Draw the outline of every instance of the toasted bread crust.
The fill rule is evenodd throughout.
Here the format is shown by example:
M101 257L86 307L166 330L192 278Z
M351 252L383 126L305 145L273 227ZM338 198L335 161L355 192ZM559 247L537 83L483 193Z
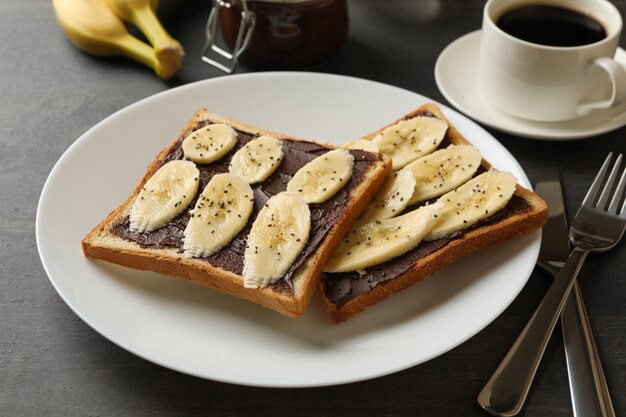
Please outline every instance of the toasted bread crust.
M547 207L544 201L537 195L531 191L517 184L514 194L522 198L530 205L531 209L523 213L513 215L499 222L492 224L488 224L466 232L461 238L453 240L440 249L418 260L409 270L390 280L381 283L368 292L351 299L339 308L326 296L324 279L320 280L320 292L326 306L328 316L333 322L338 323L349 319L394 294L410 287L415 284L424 280L453 262L465 256L535 230L543 226L547 219ZM400 118L386 126L366 136L365 139L371 139L386 128L406 119L427 111L446 122L449 127L445 137L453 144L470 144L445 117L438 106L429 103ZM486 169L491 169L491 164L483 158L481 165Z
M86 236L82 242L83 253L87 257L114 263L135 269L151 271L177 277L246 299L291 317L298 317L302 315L316 287L324 265L352 223L361 213L384 182L391 169L390 161L385 159L373 163L361 184L351 191L348 203L342 216L329 230L318 248L300 268L292 278L294 289L293 293L279 292L269 287L258 289L244 288L241 276L214 266L203 260L184 257L181 253L174 249L163 249L147 248L112 234L110 229L129 213L131 206L144 184L160 167L164 158L175 148L180 140L192 131L197 122L205 120L228 124L237 130L255 134L270 135L280 139L301 140L279 133L265 130L199 109L190 120L179 136L171 144L161 151L148 167L145 174L131 195ZM322 145L332 149L330 145Z

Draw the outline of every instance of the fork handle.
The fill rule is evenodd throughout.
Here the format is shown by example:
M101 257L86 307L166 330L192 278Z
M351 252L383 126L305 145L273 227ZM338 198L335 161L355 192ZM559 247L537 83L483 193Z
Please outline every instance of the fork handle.
M581 266L589 251L587 249L576 246L533 315L501 363L478 396L478 403L489 413L500 416L513 416L520 412L539 364L559 316L563 310L569 293L577 276Z
M563 334L574 415L576 417L616 417L610 395L601 364L580 290L579 286L575 283L561 316Z

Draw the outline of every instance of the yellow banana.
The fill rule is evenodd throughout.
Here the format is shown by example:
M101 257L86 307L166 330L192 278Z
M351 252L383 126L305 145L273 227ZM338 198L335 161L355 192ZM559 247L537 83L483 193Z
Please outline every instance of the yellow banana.
M105 0L108 5L118 17L137 26L144 34L153 46L158 60L169 67L181 67L184 51L180 43L171 37L165 30L156 16L154 12L158 4L158 0Z
M57 20L70 42L83 51L97 56L126 56L138 61L152 68L161 78L169 78L181 68L172 66L167 62L159 61L154 51L150 46L131 35L127 30L123 23L107 6L103 0L52 0Z

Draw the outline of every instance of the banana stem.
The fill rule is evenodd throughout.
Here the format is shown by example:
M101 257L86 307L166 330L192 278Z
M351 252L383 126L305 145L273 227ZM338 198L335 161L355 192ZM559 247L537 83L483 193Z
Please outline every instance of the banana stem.
M153 69L158 75L159 71L159 63L153 49L147 44L129 34L125 34L119 38L117 43L121 53Z
M150 42L155 48L158 54L160 50L167 49L180 49L182 52L182 48L178 42L171 37L163 27L151 8L146 7L144 8L138 8L133 10L133 23L139 27Z
M163 27L153 11L150 7L141 7L132 10L132 22L141 29L144 34L153 46L155 55L158 62L157 74L162 78L167 79L171 77L182 68L182 61L184 54L183 49L179 42L172 38Z

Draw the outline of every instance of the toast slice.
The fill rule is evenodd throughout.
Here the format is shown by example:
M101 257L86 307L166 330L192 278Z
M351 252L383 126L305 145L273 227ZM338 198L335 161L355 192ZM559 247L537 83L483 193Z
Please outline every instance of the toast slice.
M331 273L324 273L320 282L320 290L330 319L337 323L350 319L360 312L425 279L460 258L473 253L542 227L547 218L547 207L544 201L536 194L516 183L513 196L504 209L467 229L443 237L433 241L422 241L414 248L404 254L360 271ZM435 117L447 123L448 127L445 136L438 149L453 145L470 144L467 140L454 128L435 104L426 104L379 130L368 135L364 139L370 140L388 127L417 116ZM476 175L491 169L491 164L483 159ZM414 207L408 207L405 212L411 211Z
M322 267L354 220L359 216L388 175L391 169L389 161L379 154L360 151L349 151L354 157L353 175L340 191L324 203L309 205L312 220L309 241L281 281L262 288L245 288L242 279L243 260L247 237L255 218L270 197L286 189L286 185L295 172L312 159L333 149L329 146L301 140L282 134L268 131L211 113L201 108L190 120L180 135L155 158L131 195L87 235L81 243L85 257L109 262L136 269L151 271L180 278L246 299L291 317L298 317L302 315L315 289L322 272ZM195 201L213 175L227 171L232 155L245 144L260 135L269 135L281 140L284 157L277 169L265 181L251 185L254 196L252 213L245 226L229 243L216 253L204 258L185 257L183 253L183 231L190 218L189 209L195 206ZM195 164L200 172L198 190L191 204L180 214L161 228L150 232L131 232L129 217L132 206L146 182L167 162L184 158L182 142L191 133L211 123L223 123L235 129L237 142L233 149L219 160L206 164Z

